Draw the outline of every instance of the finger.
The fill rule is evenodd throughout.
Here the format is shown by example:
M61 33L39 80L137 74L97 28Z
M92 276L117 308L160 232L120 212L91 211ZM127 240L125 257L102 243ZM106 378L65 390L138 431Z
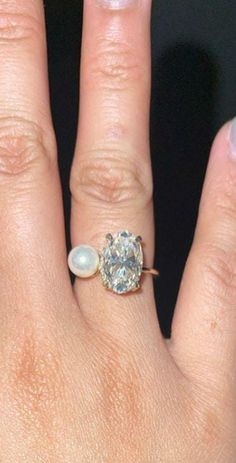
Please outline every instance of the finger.
M61 198L56 164L55 143L49 108L43 4L40 0L12 0L0 3L0 172L0 267L1 271L0 288L2 311L9 313L9 306L14 310L31 305L41 306L39 296L53 295L58 278L61 282L67 274L65 265L64 238Z
M97 3L93 0L86 0L84 10L84 22L82 56L80 118L78 140L71 178L71 188L73 197L72 216L72 246L87 243L100 250L103 248L105 235L127 229L136 234L142 236L145 243L145 257L147 266L153 264L153 230L152 179L149 152L149 127L150 71L150 12L151 2L146 0L138 2L114 2L106 1ZM143 281L142 290L127 297L117 295L106 290L102 285L99 277L90 280L76 281L76 290L81 308L89 318L98 322L101 316L103 324L116 329L119 320L121 332L123 326L128 334L128 326L140 326L140 322L151 325L156 331L156 317L152 285L152 278L147 276Z
M213 146L202 198L196 234L184 276L173 325L173 338L172 342L174 350L183 361L186 368L193 374L197 374L203 381L209 379L209 375L214 378L214 383L218 384L217 377L226 379L235 369L236 341L236 212L236 121L225 125L217 136Z

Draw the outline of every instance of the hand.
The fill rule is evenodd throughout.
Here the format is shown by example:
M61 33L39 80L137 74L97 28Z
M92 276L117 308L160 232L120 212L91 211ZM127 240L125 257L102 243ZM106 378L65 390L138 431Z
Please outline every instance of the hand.
M127 296L119 296L104 289L99 277L88 280L77 280L75 286L71 286L67 265L62 206L56 158L56 149L50 114L47 78L43 8L40 0L7 0L0 3L0 250L1 254L0 305L1 328L0 339L0 459L2 463L35 463L39 462L74 463L162 463L234 463L236 459L235 431L236 427L235 367L236 347L236 130L232 123L226 124L218 135L213 147L200 209L199 220L193 246L187 265L174 318L171 341L167 342L162 338L157 320L151 277L143 278L142 290ZM141 235L145 243L146 265L153 264L154 242L151 171L148 132L150 85L150 0L132 1L100 0L100 5L93 0L85 0L82 59L79 132L71 176L72 208L71 234L72 244L88 243L100 250L106 233L127 229Z

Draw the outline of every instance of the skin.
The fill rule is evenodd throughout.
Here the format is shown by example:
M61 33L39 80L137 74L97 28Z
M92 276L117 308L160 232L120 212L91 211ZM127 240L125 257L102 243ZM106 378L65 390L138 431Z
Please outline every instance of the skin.
M226 124L217 136L212 149L193 246L187 264L174 317L171 341L163 341L158 324L151 277L144 277L142 291L124 297L105 291L99 277L71 285L67 265L61 195L56 156L56 147L49 107L45 29L42 3L38 0L1 0L0 8L0 296L0 461L4 463L91 463L135 462L152 463L234 463L236 459L236 390L235 386L236 332L235 302L236 298L236 161L230 156L229 135L231 123ZM81 76L81 94L78 136L71 176L72 207L71 236L73 246L84 242L101 249L106 233L127 228L144 238L146 265L153 264L154 241L151 168L149 154L150 48L150 0L143 0L127 9L108 9L96 5L95 0L85 0Z

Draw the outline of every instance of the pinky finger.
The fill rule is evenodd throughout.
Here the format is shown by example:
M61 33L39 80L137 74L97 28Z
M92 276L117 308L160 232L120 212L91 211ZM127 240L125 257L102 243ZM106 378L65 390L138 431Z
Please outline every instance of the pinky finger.
M172 348L187 372L200 378L202 382L213 380L212 384L218 385L229 379L226 384L234 388L236 376L235 364L236 354L236 119L223 127L217 136L213 146L201 202L196 233L193 245L186 268L180 292L173 324Z

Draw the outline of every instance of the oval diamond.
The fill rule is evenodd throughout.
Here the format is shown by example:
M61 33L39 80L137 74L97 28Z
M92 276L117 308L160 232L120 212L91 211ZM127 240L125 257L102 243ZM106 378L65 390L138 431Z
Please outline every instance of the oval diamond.
M128 231L123 231L112 235L107 235L107 245L103 250L100 263L100 270L104 286L119 294L124 294L139 288L140 278L141 278L143 263L143 255L142 246L140 242L140 238Z

